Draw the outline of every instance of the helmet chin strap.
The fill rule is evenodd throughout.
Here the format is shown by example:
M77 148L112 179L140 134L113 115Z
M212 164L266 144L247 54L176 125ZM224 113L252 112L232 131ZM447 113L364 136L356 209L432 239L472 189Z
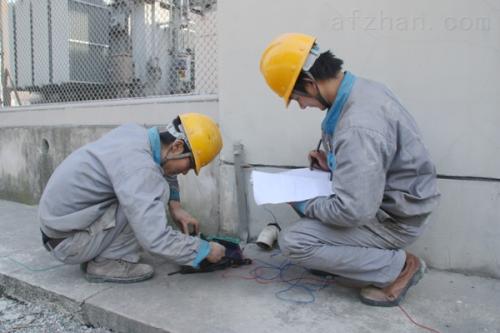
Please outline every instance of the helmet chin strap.
M326 100L321 93L317 82L313 75L310 72L306 71L306 75L311 79L317 91L316 95L312 96L314 98L323 105L326 109L330 109L332 105L332 104L326 101Z
M189 153L178 154L180 155L175 155L167 154L167 155L161 162L161 167L169 161L174 160L179 160L193 156L191 152L187 152Z
M318 92L314 98L322 104L326 109L330 109L332 105L332 104L327 102L323 96L321 94L318 88Z

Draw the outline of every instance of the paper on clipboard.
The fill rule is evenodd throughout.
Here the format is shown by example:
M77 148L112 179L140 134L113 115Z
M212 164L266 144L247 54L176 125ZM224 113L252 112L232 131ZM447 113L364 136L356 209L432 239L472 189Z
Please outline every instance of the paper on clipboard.
M321 196L329 196L333 194L330 178L330 173L317 170L311 170L307 168L293 170L276 173L272 173L257 171L252 171L251 180L253 187L254 198L257 205L268 204L273 204L302 201Z

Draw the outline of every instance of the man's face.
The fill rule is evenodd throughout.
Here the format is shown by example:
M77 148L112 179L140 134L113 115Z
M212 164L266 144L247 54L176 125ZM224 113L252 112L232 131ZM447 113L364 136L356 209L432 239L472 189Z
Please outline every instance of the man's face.
M300 107L301 109L305 109L309 107L314 107L323 110L325 109L325 106L319 102L316 98L308 96L294 96L293 93L291 99L296 101Z
M167 175L171 176L181 174L186 175L192 167L191 164L191 159L188 157L185 158L177 160L172 160L166 161L168 162L164 164L164 170Z
M171 176L180 174L184 175L188 173L190 169L193 169L194 165L192 162L192 157L186 157L179 159L168 159L166 163L163 166L165 174ZM172 145L169 154L169 158L174 158L179 155L183 154L184 149L184 145L182 140L176 140Z

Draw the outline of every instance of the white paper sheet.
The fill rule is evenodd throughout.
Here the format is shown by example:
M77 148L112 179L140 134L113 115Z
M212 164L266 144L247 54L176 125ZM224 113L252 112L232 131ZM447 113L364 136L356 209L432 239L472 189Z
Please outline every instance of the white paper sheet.
M268 204L272 204L294 202L306 200L320 196L329 196L333 194L329 173L316 170L312 171L306 168L276 173L270 173L258 171L252 171L251 180L253 187L254 198L257 205Z

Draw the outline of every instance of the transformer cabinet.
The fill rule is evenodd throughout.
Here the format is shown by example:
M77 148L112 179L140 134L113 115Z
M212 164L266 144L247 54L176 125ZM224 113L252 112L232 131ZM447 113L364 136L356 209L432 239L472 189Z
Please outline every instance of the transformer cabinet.
M216 2L212 0L197 1L181 0L11 0L1 6L2 27L3 91L28 94L28 98L18 103L25 104L60 102L161 95L214 93L215 71L215 16ZM4 104L9 105L8 99L4 98Z

